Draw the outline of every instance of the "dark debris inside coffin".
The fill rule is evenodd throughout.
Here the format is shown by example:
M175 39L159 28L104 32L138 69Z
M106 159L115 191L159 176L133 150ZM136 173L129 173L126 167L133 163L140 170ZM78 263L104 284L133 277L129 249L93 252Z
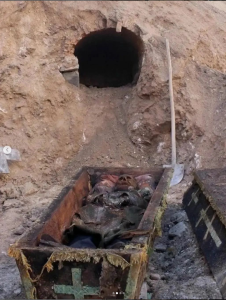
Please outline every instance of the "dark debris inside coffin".
M137 229L154 191L157 185L153 178L150 174L141 175L136 177L126 174L118 176L114 175L104 174L102 175L94 175L90 177L91 190L87 197L83 198L83 204L80 210L73 217L70 227L63 232L62 244L68 247L84 249L86 248L93 249L99 248L114 249L124 248L131 240L135 236L147 234L148 233ZM39 245L50 246L58 246L60 245L49 236L45 234L41 238Z

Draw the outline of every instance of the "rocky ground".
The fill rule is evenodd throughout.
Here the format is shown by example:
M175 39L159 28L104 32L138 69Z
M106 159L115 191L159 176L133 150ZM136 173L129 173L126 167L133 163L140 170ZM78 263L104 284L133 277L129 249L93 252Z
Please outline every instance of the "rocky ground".
M177 186L171 188L168 198L168 205L162 221L162 237L158 237L155 241L154 246L154 251L152 254L149 265L149 270L147 282L148 286L148 290L152 295L152 299L222 299L221 294L211 273L203 255L199 248L195 237L193 233L185 211L183 209L181 202L181 191L187 188L188 183L183 182Z

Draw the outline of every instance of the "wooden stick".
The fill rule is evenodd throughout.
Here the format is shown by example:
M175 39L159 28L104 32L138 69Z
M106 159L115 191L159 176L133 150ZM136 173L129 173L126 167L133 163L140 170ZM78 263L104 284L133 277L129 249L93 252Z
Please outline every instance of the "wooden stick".
M174 167L176 164L176 146L175 127L175 112L174 103L173 92L172 73L172 68L170 52L169 40L167 39L166 39L167 57L168 61L169 77L169 91L170 97L171 115L171 135L172 153L172 166Z

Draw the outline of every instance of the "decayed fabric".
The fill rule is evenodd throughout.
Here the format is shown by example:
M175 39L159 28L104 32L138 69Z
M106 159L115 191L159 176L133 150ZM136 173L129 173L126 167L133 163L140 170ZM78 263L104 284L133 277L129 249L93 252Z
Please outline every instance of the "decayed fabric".
M111 192L113 190L118 179L118 176L105 174L100 177L100 181L94 186L91 192L92 194L95 193L100 193Z
M64 233L62 239L62 244L75 248L106 248L110 249L117 248L117 249L124 248L135 235L141 235L146 234L137 229L153 193L155 187L153 177L148 174L139 176L135 178L130 175L126 174L121 176L109 175L101 175L98 182L95 183L86 199L84 199L84 204L78 213L74 214L70 227ZM55 242L50 239L47 241L42 239L41 243L47 246L54 246Z

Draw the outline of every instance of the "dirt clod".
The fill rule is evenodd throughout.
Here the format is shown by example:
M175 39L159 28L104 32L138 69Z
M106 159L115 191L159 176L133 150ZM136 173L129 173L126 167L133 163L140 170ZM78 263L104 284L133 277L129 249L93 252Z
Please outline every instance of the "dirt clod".
M170 228L169 233L169 237L174 237L178 236L180 237L184 232L185 230L186 232L186 226L184 222L179 222L179 223Z
M150 273L149 276L150 279L153 280L160 280L161 278L162 277L158 274L154 273Z
M22 226L20 226L14 230L13 233L15 235L21 235L25 232L25 228Z
M23 187L23 194L24 196L28 196L33 194L37 192L38 190L36 186L31 182L26 182Z
M22 206L20 205L24 205L19 201L21 200L15 199L8 199L4 201L3 206L2 205L3 210L6 210L12 208L18 208Z

